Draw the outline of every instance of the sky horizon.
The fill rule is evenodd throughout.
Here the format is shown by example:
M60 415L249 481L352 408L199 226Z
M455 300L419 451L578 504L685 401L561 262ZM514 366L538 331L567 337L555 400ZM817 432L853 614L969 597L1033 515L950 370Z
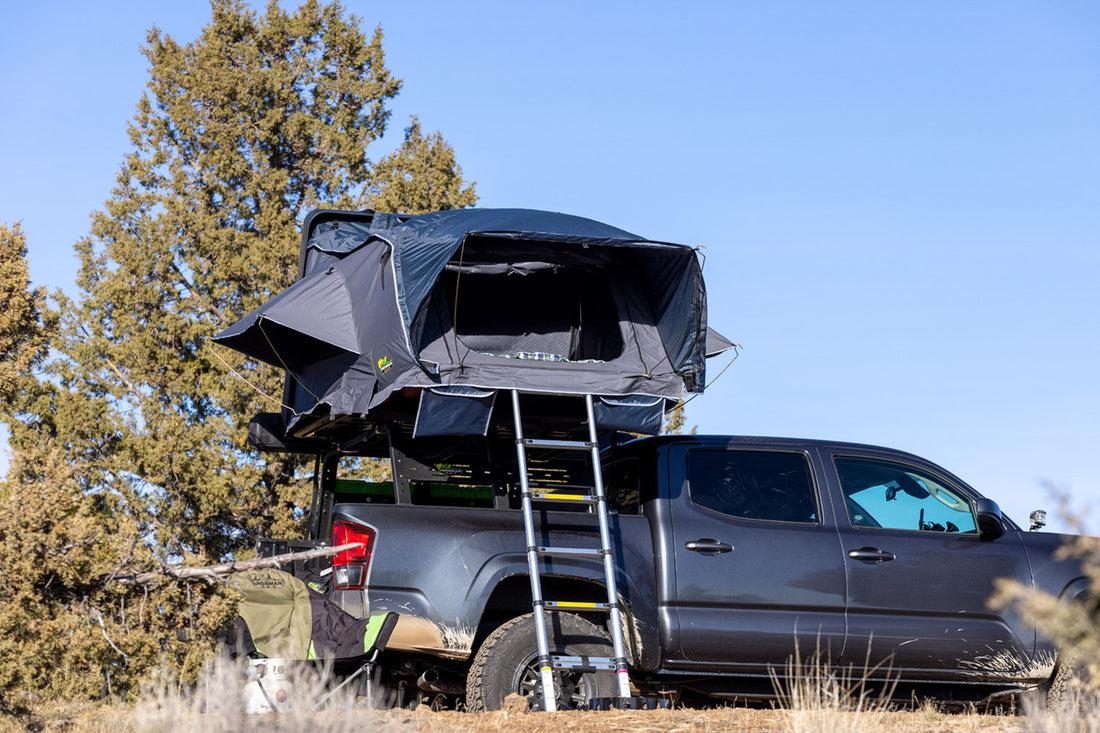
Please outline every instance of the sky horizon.
M1033 508L1057 509L1046 486L1068 493L1074 507L1095 506L1099 492L1092 464L1100 438L1100 286L1100 45L1100 8L1086 2L818 3L633 2L533 4L500 2L379 4L350 0L344 4L368 29L381 25L388 68L404 82L386 138L369 150L375 160L396 147L411 114L451 143L467 180L476 180L480 206L540 208L587 216L653 239L704 246L710 324L742 346L741 357L687 410L687 422L705 433L778 435L872 443L914 452L958 475L1024 525ZM108 197L129 144L126 131L148 76L140 47L153 24L185 44L210 20L207 3L180 0L152 5L128 0L101 7L65 1L13 7L0 33L1 91L9 106L0 128L7 171L0 193L0 222L23 221L33 284L76 294L74 245ZM707 365L712 377L728 363L721 357Z

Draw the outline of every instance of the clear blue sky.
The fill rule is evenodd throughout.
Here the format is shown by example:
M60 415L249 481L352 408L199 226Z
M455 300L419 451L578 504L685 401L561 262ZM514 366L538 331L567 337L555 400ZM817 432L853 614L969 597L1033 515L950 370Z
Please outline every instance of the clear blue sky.
M1018 521L1048 500L1041 483L1050 481L1083 505L1097 503L1100 419L1100 7L1092 2L618 2L350 2L346 5L370 26L382 24L389 67L406 85L394 106L393 133L371 155L392 150L410 113L451 142L467 177L476 180L482 205L542 208L590 216L648 237L705 246L711 324L744 347L742 356L708 392L689 405L688 420L703 432L821 437L884 444L915 452L943 465L994 499ZM0 30L0 143L5 174L0 181L0 222L24 221L34 283L71 291L76 265L71 248L108 195L128 144L126 128L147 77L139 46L154 23L183 43L194 39L210 14L203 1L89 3L64 1L9 6Z

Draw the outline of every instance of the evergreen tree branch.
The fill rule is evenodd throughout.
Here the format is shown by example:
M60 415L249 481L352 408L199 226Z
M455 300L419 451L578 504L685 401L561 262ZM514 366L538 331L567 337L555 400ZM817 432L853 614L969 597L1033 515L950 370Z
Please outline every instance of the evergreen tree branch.
M219 329L225 329L230 323L222 311L216 308L205 299L194 285L174 261L168 265L187 289L190 295L197 300L201 308L208 313L213 316Z
M126 388L128 392L136 398L140 399L142 395L131 381L127 379L118 366L108 357L104 354L100 354L100 358L102 358L116 375Z

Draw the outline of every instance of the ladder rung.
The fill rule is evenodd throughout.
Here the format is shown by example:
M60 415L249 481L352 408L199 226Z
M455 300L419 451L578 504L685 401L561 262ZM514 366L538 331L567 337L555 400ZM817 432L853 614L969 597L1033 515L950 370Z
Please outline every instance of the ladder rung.
M606 602L587 602L565 601L544 601L543 605L548 608L554 608L570 610L607 611L611 608L610 604Z
M603 549L551 547L535 547L536 552L541 555L567 557L602 557L605 553Z
M587 441L575 441L539 439L523 439L523 444L528 447L553 449L562 450L590 450L597 445Z
M569 656L550 655L551 665L554 670L568 670L592 672L601 671L616 671L618 667L614 659L607 657Z
M588 494L574 494L551 492L538 491L530 494L532 500L537 501L564 502L568 502L588 504L595 504L600 500L596 495Z

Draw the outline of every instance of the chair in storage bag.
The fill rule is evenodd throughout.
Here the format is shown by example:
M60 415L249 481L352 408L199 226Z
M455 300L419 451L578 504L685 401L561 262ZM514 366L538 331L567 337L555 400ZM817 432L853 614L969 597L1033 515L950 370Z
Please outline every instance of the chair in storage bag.
M291 708L290 686L286 679L287 665L314 660L351 667L351 671L340 684L316 701L311 707L320 707L331 695L365 674L367 695L370 699L370 678L378 655L385 647L398 619L398 614L391 612L372 615L363 619L353 617L291 574L275 569L262 569L235 573L228 581L244 595L239 605L238 634L238 650L252 658L249 685L255 699L251 712L285 711Z

